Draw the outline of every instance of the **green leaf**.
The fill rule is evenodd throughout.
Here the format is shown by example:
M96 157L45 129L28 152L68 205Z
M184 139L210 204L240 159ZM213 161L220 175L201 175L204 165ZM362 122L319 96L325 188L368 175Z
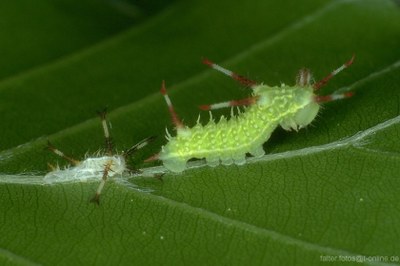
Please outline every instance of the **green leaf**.
M0 107L2 118L0 148L0 264L20 265L123 264L174 265L178 264L213 265L289 265L293 264L318 265L330 260L335 264L359 264L355 259L364 260L369 265L400 264L399 236L400 136L400 11L394 2L387 0L301 1L216 1L173 1L166 6L148 9L155 12L141 17L141 23L128 20L126 15L100 1L72 2L86 12L77 20L69 1L60 9L49 8L34 14L29 18L49 16L48 23L55 21L47 35L40 26L34 31L15 25L15 15L4 16L11 26L5 33L37 36L32 48L10 37L10 45L0 45L14 51L2 61L0 88ZM142 163L143 159L159 151L164 142L165 127L172 128L159 88L162 80L166 81L170 96L179 114L189 126L194 125L198 115L197 105L245 97L250 93L228 78L199 64L201 57L205 56L232 70L268 84L293 84L298 69L305 66L311 69L316 79L321 78L350 58L354 53L357 58L351 67L333 79L321 93L328 94L339 89L356 91L355 97L326 104L313 125L296 133L278 129L264 147L268 154L259 159L249 158L247 165L207 167L200 161L191 162L189 169L180 174L169 173L162 167ZM109 106L113 138L120 151L148 136L159 135L158 140L143 149L134 160L136 167L144 168L145 173L165 172L162 182L152 177L140 176L119 178L107 183L99 206L88 203L99 182L76 182L45 185L43 181L47 162L53 163L58 159L43 150L48 139L65 152L79 159L102 148L103 140L101 125L94 111ZM62 24L76 27L76 34L62 34ZM120 21L112 27L104 29L109 17ZM50 49L53 35L61 45L60 49ZM229 114L229 110L214 112L214 117ZM51 6L49 1L41 0L40 5ZM88 7L103 11L87 13ZM23 48L31 52L16 56ZM209 119L206 113L200 120L204 123Z

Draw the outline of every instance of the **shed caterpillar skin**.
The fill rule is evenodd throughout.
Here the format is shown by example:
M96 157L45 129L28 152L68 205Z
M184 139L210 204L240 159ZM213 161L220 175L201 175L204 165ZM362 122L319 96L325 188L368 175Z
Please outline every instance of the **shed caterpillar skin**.
M51 171L45 175L44 180L47 183L71 182L76 180L83 181L87 181L93 179L101 181L95 195L90 201L99 204L100 196L106 181L110 178L128 172L140 172L139 170L131 169L127 164L127 160L133 153L149 144L156 137L150 137L146 138L119 154L114 152L113 143L109 133L109 129L106 119L106 109L98 113L100 117L105 138L106 150L105 154L98 153L96 157L88 157L81 161L77 160L66 155L61 151L56 148L48 141L47 149L71 163L73 165L64 169L48 164L52 171Z
M286 130L298 130L305 127L313 121L319 111L321 103L328 102L350 97L352 93L335 94L319 96L314 93L324 86L334 76L353 63L354 57L318 82L312 84L312 77L309 69L301 69L297 77L295 86L290 86L283 84L279 86L270 86L257 83L222 67L206 59L203 63L251 88L253 94L248 98L207 105L199 106L203 110L211 110L228 107L239 106L244 106L244 111L234 117L233 113L228 121L223 115L217 123L210 117L209 123L203 126L198 122L192 129L183 124L176 113L170 100L163 81L161 90L169 109L173 123L177 129L177 134L174 138L167 133L168 143L162 147L161 152L153 156L149 160L159 159L167 169L173 172L182 172L186 167L187 161L192 158L205 158L208 165L213 167L220 164L227 165L233 164L242 165L246 162L246 153L250 153L252 156L259 157L264 155L263 145L270 137L272 133L279 125Z
M76 180L80 181L85 182L92 179L99 179L102 177L106 165L109 165L109 170L108 177L112 177L116 175L122 175L126 170L126 162L124 157L120 155L115 155L111 156L89 157L73 166L61 170L58 166L52 168L53 170L45 175L44 180L48 184L55 183L70 182ZM53 144L50 143L49 146Z

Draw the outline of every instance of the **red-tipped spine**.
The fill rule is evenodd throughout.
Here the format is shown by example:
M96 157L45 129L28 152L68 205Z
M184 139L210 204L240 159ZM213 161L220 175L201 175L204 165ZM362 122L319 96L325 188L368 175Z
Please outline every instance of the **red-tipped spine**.
M245 77L241 75L235 73L229 70L222 67L217 64L206 58L205 58L202 60L203 64L204 64L226 75L232 78L240 83L245 86L252 87L258 84L256 82Z
M160 91L162 94L163 95L168 107L170 115L171 115L171 119L173 123L176 127L177 129L182 128L184 127L183 123L182 123L174 109L173 105L168 95L165 84L165 82L163 79Z
M212 110L211 109L211 105L200 105L199 108L200 109L204 111Z
M200 105L199 107L200 109L205 111L210 110L220 109L223 108L237 106L248 106L253 104L257 102L258 97L248 97L250 98L246 98L237 100L233 100L225 102L218 103L207 105Z
M334 101L351 97L354 95L354 92L345 92L347 93L338 94L334 94L322 96L315 96L315 100L317 103L321 103Z
M351 59L338 68L333 71L328 75L313 85L314 91L318 90L327 84L330 79L339 73L343 70L349 67L353 63L355 56L354 54Z
M159 153L155 154L144 160L144 162L147 162L145 163L155 161L159 159Z
M234 100L230 101L230 106L248 106L253 104L257 102L258 97L248 97L250 98L246 98L238 100Z

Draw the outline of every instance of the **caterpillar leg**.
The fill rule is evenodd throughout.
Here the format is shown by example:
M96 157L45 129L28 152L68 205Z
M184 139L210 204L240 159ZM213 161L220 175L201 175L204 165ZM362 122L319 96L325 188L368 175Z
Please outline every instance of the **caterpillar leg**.
M57 149L54 145L53 146L49 140L47 142L47 146L46 148L50 151L58 156L59 156L64 159L71 163L71 164L76 166L76 165L80 164L80 161L66 155L61 151Z
M339 73L343 70L347 68L353 63L355 56L354 54L351 59L338 68L333 71L328 75L313 85L314 91L318 90L322 87L326 85L330 79Z
M105 139L105 145L107 153L107 154L111 156L113 153L113 142L111 137L110 136L108 125L106 120L106 116L107 110L105 107L103 110L97 112L101 120L102 125Z
M204 59L203 60L203 64L207 65L212 68L228 76L237 81L243 85L252 88L252 87L257 85L257 82L256 82L245 77L241 75L235 73L218 65L206 58Z
M236 165L244 165L246 162L246 156L243 152L243 154L235 155L237 156L233 157L233 160Z
M207 165L211 167L215 167L219 165L220 163L220 162L219 158L215 157L207 157L206 160Z
M295 121L293 120L295 119L290 118L288 119L283 120L280 124L283 129L289 131L293 130L292 129L296 131L298 130L298 127Z
M212 110L224 108L228 107L239 106L248 106L256 103L259 97L255 96L256 97L251 97L242 99L229 101L218 103L207 105L201 105L198 107L202 110Z
M100 201L99 201L101 193L108 178L109 172L112 171L111 168L113 162L111 160L107 162L104 169L102 179L94 196L90 201L99 205Z
M163 165L169 170L173 172L181 172L185 170L186 168L186 160L178 159L165 159L161 161L163 161Z
M260 157L264 155L265 153L265 152L263 148L262 146L263 145L259 146L250 151L250 154L255 157Z
M227 157L225 158L221 158L221 164L224 165L228 166L232 164L233 164L234 161L233 160L231 157Z

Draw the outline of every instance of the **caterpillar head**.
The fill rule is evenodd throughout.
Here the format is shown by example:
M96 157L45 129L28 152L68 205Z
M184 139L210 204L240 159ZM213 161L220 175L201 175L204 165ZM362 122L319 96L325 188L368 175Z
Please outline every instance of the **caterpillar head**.
M298 74L296 80L296 87L295 85L296 94L294 104L297 108L294 108L295 112L292 116L288 117L281 122L281 125L284 129L289 130L293 129L297 131L298 130L307 126L314 120L318 113L320 105L315 101L314 90L311 84L313 82L313 78L311 73L309 69L301 69Z
M303 128L310 124L314 119L317 115L320 107L318 103L311 101L310 103L301 109L297 111L298 112L294 115L293 119L298 128L298 129Z
M308 125L314 120L318 113L320 106L320 105L311 98L311 100L302 107L296 110L294 114L282 120L280 124L284 130L293 130L297 131L302 128L306 127Z

